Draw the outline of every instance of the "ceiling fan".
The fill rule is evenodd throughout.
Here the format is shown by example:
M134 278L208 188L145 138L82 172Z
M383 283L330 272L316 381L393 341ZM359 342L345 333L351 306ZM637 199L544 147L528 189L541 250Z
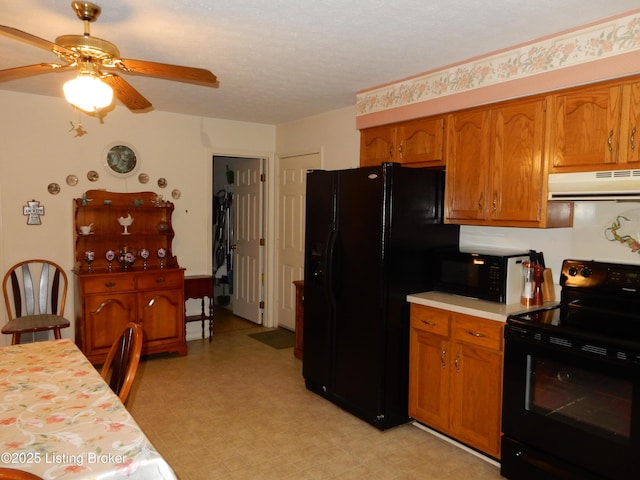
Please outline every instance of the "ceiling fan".
M111 104L113 95L132 111L143 111L151 108L152 104L130 84L116 73L140 75L218 88L218 80L214 74L205 69L138 60L122 59L118 48L112 43L90 35L90 23L95 22L101 12L101 8L93 3L75 1L70 4L78 18L84 22L84 35L64 35L57 37L54 43L12 27L0 25L0 34L52 52L60 59L61 63L42 63L0 70L0 82L8 81L45 73L66 71L77 69L78 77L65 84L65 96L69 102L92 114ZM78 87L71 84L75 79L95 84L96 88L110 90L108 104L99 106L90 104L95 103L96 93L90 94L88 98L91 102L88 106L75 103L70 97L77 93Z

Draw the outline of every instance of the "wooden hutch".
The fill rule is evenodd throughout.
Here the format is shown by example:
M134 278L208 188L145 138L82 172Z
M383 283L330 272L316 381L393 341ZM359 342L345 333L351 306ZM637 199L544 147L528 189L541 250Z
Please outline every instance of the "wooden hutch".
M74 210L75 296L75 342L93 364L102 364L110 347L127 322L134 321L142 324L144 335L143 354L174 352L184 356L187 352L184 311L184 269L179 267L177 260L172 254L172 243L174 236L171 217L175 206L171 202L163 201L154 192L118 193L101 190L89 190L82 197L73 201ZM118 220L131 217L132 224L124 228ZM81 233L81 226L91 226L91 231L85 234Z

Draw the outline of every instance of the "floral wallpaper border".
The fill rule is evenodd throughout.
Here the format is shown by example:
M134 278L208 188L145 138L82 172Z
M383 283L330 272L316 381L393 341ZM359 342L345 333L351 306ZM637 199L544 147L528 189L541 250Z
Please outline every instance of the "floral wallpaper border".
M537 74L631 52L640 50L640 12L634 14L524 46L447 69L438 71L358 94L356 98L356 116L373 113L475 89Z

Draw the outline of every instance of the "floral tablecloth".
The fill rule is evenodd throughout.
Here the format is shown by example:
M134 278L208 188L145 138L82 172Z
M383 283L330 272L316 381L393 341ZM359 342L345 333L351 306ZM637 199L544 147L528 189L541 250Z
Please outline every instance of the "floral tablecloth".
M110 389L93 366L71 341L65 339L2 347L0 349L0 464L38 474L45 479L104 479L127 478L140 480L175 479L175 475L170 467L154 448L119 399Z

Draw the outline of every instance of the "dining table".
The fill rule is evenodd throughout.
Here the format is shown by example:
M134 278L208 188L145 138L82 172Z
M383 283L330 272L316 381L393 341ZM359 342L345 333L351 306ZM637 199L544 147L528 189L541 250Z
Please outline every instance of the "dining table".
M76 345L69 338L0 347L0 465L34 473L45 479L98 479L103 480L124 478L138 480L176 479L175 473L154 447L124 405Z

